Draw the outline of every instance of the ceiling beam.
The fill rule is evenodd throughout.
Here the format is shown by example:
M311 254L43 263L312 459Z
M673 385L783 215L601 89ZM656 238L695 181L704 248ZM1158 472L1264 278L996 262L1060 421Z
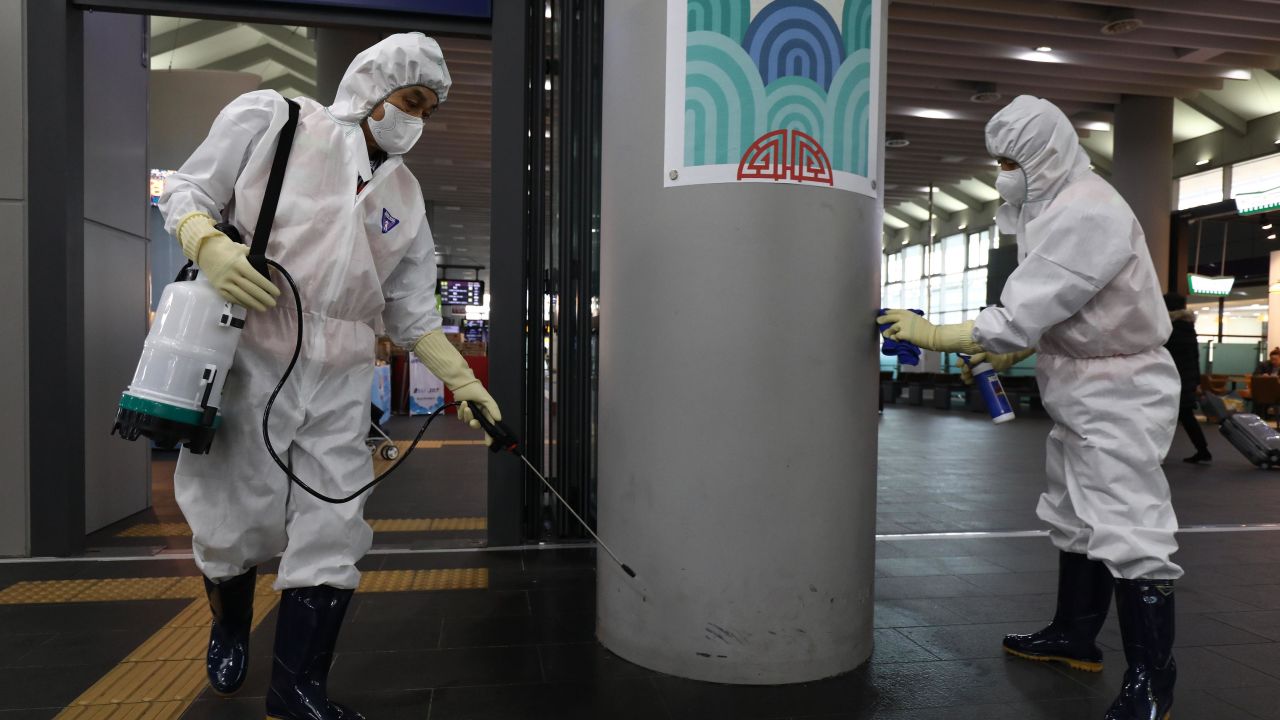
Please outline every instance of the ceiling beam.
M294 54L300 59L315 64L315 59L314 43L305 37L294 32L285 26L273 25L252 25L253 29L262 35L267 42L287 52Z
M988 58L969 55L949 55L933 52L900 51L891 49L888 54L890 66L897 62L909 64L1031 74L1053 78L1069 75L1078 79L1108 81L1116 78L1116 70L1100 67L1088 67L1067 62L1061 63L1051 63L1022 60ZM1225 78L1218 76L1197 76L1193 74L1179 74L1144 72L1131 69L1124 73L1124 80L1129 83L1205 89L1221 89Z
M1280 35L1280 23L1266 21L1256 16L1248 22L1217 16L1195 16L1165 11L1147 10L1140 10L1134 13L1134 17L1144 22L1144 28L1136 32L1142 32L1147 28L1151 28L1236 37L1243 37L1267 40L1273 40Z
M1203 65L1188 61L1185 57L1163 59L1139 58L1118 55L1066 50L1057 46L1051 54L1039 53L1026 46L997 41L987 42L933 38L895 37L891 42L891 50L927 53L965 58L990 58L1006 64L1013 63L1023 68L1027 62L1042 65L1061 65L1132 72L1139 72L1186 77L1204 77L1228 79L1240 79L1231 76L1237 69L1213 65ZM1025 58L1059 58L1062 63L1045 63ZM1221 55L1218 50L1203 51Z
M1196 63L1202 63L1210 60L1223 54L1223 51L1217 49L1199 48L1190 49L1188 48L1180 48L1174 50L1179 62Z
M151 37L149 45L152 56L160 55L172 52L185 46L213 38L241 27L240 23L210 20L197 20L190 22L184 21L174 29Z
M943 193L965 204L969 210L976 211L980 211L984 209L985 205L982 201L967 194L955 184L940 188Z
M1113 79L1107 80L1084 79L1066 73L1056 77L1004 71L995 71L958 67L947 68L934 65L916 65L899 62L890 64L890 72L896 74L946 78L971 82L994 82L999 86L1014 84L1033 86L1060 85L1065 87L1121 94L1145 95L1165 97L1183 97L1197 94L1198 90L1193 87L1177 87L1166 85L1146 85L1130 82L1122 73L1113 73Z
M897 2L890 4L891 33L893 29L893 19L898 19L937 23L989 32L997 30L1001 33L1014 35L1024 42L1023 33L1037 33L1060 37L1095 38L1100 37L1100 27L1092 23L1069 22L1047 17L980 12L974 12L973 4L992 0L965 0L965 8L918 6ZM1251 54L1280 55L1280 43L1273 39L1242 38L1199 32L1189 32L1143 28L1115 39L1103 38L1112 41L1160 46L1166 49L1176 47L1206 47Z
M1192 98L1184 98L1183 102L1202 115L1224 127L1239 137L1244 137L1247 133L1247 121L1206 94L1202 93Z
M886 206L884 210L885 214L893 217L906 224L913 229L918 229L923 223L923 222L907 214L896 208Z
M308 63L299 59L293 54L282 51L270 44L260 45L202 66L200 69L232 71L247 71L267 61L274 62L301 77L314 79L316 71L315 63Z
M1185 14L1212 17L1229 18L1237 20L1275 22L1280 24L1280 5L1269 2L1257 2L1250 0L1215 0L1208 2L1201 0L1123 0L1126 7L1143 10L1167 11ZM1084 4L1111 7L1116 5L1115 0L1075 0Z
M993 109L1000 107L1019 95L1028 94L1053 99L1071 100L1115 105L1121 100L1121 94L1061 87L1056 85L1052 87L1005 84L994 84L996 91L1004 95L1004 100L992 104ZM959 94L966 93L970 96L978 90L977 84L961 81L895 74L891 72L888 78L888 87L896 91L927 92L947 92Z

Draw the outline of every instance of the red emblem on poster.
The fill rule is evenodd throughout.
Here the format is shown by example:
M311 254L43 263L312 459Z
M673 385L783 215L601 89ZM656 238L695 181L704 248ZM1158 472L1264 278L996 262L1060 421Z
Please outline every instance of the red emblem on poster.
M763 135L750 146L741 158L737 174L737 180L791 180L802 183L818 183L834 186L834 177L830 160L818 141L812 137L800 131L777 130Z
M765 180L785 180L788 176L789 165L788 154L789 145L786 130L778 130L763 135L748 148L741 159L737 175L738 180L748 179Z

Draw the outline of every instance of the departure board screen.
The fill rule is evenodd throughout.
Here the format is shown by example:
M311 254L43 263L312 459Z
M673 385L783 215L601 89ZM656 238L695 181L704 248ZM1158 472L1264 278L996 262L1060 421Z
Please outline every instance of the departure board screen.
M484 291L484 282L479 280L440 279L438 283L438 290L442 305L463 306L467 305L478 306L483 305Z

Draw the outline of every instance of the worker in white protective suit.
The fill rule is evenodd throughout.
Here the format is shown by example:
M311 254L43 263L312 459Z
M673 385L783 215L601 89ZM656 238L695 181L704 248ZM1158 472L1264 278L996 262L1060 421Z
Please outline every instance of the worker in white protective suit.
M905 310L889 310L876 322L893 324L883 334L937 351L970 353L1003 371L1038 351L1037 378L1045 408L1055 422L1046 444L1048 487L1036 508L1060 554L1057 613L1051 625L1035 634L1007 636L1003 647L1012 655L1098 672L1103 659L1095 640L1108 612L1113 585L1128 664L1123 689L1105 717L1109 720L1159 720L1167 717L1173 700L1174 582L1183 572L1172 560L1177 524L1161 462L1170 445L1177 422L1180 381L1175 365L1163 346L1172 330L1140 224L1118 192L1094 174L1069 119L1049 101L1022 95L993 117L986 129L987 150L1001 163L997 187L1005 202L996 216L1001 233L1018 235L1019 265L1006 281L999 306L984 309L975 321L938 327Z
M424 122L447 96L451 82L439 43L418 33L393 35L358 55L345 73L331 107L301 97L299 119L266 255L284 266L297 281L305 313L303 345L298 365L274 405L270 430L273 446L291 463L293 472L325 495L346 496L373 479L372 460L364 441L369 427L375 339L373 325L380 316L393 341L413 351L464 402L459 417L476 427L472 405L500 420L498 406L440 330L433 241L419 184L401 158L419 138ZM283 287L255 272L246 259L247 249L213 227L218 219L234 224L248 240L258 216L279 133L289 114L285 99L273 91L254 91L235 99L218 115L205 141L169 181L159 204L169 230L225 299L251 308L223 394L224 422L209 455L181 454L175 474L176 498L191 527L196 563L204 574L213 616L208 662L210 684L221 694L234 693L245 680L256 566L282 553L275 587L282 591L266 714L278 720L337 720L362 716L327 699L326 680L342 618L361 576L355 565L371 546L373 532L362 516L366 495L346 504L330 504L297 491L269 456L260 431L264 406L293 353L298 321L293 302L275 303Z

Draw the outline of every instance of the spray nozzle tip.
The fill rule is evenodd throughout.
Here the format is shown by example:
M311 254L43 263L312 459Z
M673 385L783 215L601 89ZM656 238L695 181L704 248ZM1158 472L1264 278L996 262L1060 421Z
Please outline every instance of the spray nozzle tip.
M625 564L621 564L621 568L626 574L632 578L636 578L637 576L634 570L629 567L629 566Z

